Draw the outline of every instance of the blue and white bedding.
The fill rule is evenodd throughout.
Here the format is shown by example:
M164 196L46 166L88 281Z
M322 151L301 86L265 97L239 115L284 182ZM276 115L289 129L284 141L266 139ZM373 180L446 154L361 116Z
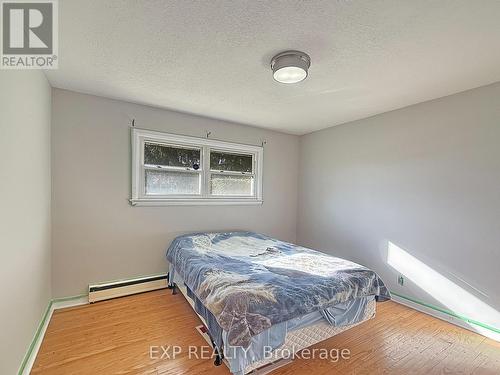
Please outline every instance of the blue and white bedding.
M224 355L232 374L237 375L243 375L247 367L254 363L268 358L269 352L275 349L282 347L288 334L294 331L317 324L325 320L336 327L340 327L349 326L361 322L365 316L365 312L369 302L375 298L374 296L359 298L318 311L283 322L273 325L260 333L252 337L249 347L233 346L223 343L228 343L228 333L220 328L214 316L208 311L194 294L187 287L187 296L194 302L194 306L197 313L204 318L211 336L219 349ZM183 279L176 273L172 264L170 264L171 282L186 287Z
M167 251L167 258L171 264L170 279L174 280L177 272L194 298L196 310L207 320L209 333L219 346L222 341L222 333L227 345L248 348L255 337L272 326L318 312L333 324L341 324L335 311L335 306L350 306L359 299L374 297L381 301L390 299L390 294L382 281L375 272L355 263L292 244L277 240L264 235L250 232L230 232L226 233L203 233L180 236L174 240Z

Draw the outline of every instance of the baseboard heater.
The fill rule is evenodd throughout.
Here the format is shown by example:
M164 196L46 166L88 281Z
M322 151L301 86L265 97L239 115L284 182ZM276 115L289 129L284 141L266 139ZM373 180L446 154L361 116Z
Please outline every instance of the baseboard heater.
M88 295L90 303L140 293L165 288L168 286L168 274L160 274L162 275L151 276L125 280L104 283L92 285L89 285L89 291Z

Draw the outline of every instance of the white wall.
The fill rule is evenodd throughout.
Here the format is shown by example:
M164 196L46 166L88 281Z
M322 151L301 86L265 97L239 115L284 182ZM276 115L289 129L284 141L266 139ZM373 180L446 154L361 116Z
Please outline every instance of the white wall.
M2 285L2 307L0 311L0 320L2 324L0 338L0 374L15 374L33 338L39 323L51 297L50 254L50 210L51 188L50 163L50 128L51 90L42 71L10 71L0 70L0 196L2 200L0 211L0 285Z
M52 164L53 172L53 290L56 297L84 293L89 283L168 271L164 253L171 240L179 234L195 231L241 229L262 232L284 240L296 241L297 193L298 137L230 123L62 90L53 89L53 102ZM263 139L268 141L264 151L264 204L260 206L195 206L131 207L128 202L131 187L130 144L130 124L133 117L137 127L203 137L206 129L212 132L211 138L259 145Z
M500 253L500 83L492 85L316 132L302 137L300 143L299 205L298 238L299 243L356 261L375 269L393 291L452 309L456 311L465 308L464 304L474 305L474 318L500 327L499 312L488 318L484 308L468 301L451 301L465 290L500 312L499 273ZM460 290L452 288L445 294L440 288L447 283L423 290L419 285L425 285L430 275L418 268L416 261L404 266L418 269L417 275L402 288L397 283L398 272L387 264L387 250L389 240L455 284ZM435 298L439 293L444 298Z

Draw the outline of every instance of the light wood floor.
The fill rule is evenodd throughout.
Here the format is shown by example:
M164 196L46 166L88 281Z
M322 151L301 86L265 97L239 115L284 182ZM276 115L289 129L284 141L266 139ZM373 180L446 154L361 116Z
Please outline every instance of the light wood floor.
M89 305L55 311L31 374L123 374L230 374L226 366L214 367L212 360L187 359L187 353L174 359L150 360L150 346L179 345L186 348L190 345L202 346L206 344L193 327L199 324L199 320L181 294L171 295L169 290L161 290ZM377 317L372 320L319 344L315 347L343 349L348 348L351 353L351 359L333 363L327 360L298 360L276 371L272 375L297 374L482 374L500 374L500 344L468 331L392 302L377 304Z

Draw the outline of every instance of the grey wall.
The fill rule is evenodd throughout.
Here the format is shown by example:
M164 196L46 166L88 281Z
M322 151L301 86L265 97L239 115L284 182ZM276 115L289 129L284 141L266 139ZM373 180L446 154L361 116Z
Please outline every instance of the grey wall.
M15 374L33 338L39 323L51 297L50 254L50 210L51 188L50 163L50 130L51 90L42 71L10 71L0 70L0 196L2 200L0 211L0 250L2 258L0 264L0 283L3 287L0 314L2 325L0 337L0 374Z
M415 283L407 280L407 285L401 288L397 283L398 272L387 264L387 242L391 241L460 287L500 311L499 274L500 256L500 83L424 103L306 135L300 141L298 242L375 268L393 291L428 302L444 305L433 297L435 291L424 291ZM476 318L481 321L484 317L478 307Z
M86 292L87 284L115 279L166 272L165 250L172 239L182 233L195 231L240 229L259 231L287 241L296 241L298 137L230 123L92 96L53 89L53 124L52 147L53 193L52 209L53 221L53 290L56 297ZM130 154L130 123L132 118L136 119L137 127L203 137L206 129L212 132L212 138L259 145L263 139L267 140L264 155L264 204L260 206L193 206L131 207L127 200L130 196L131 177Z

